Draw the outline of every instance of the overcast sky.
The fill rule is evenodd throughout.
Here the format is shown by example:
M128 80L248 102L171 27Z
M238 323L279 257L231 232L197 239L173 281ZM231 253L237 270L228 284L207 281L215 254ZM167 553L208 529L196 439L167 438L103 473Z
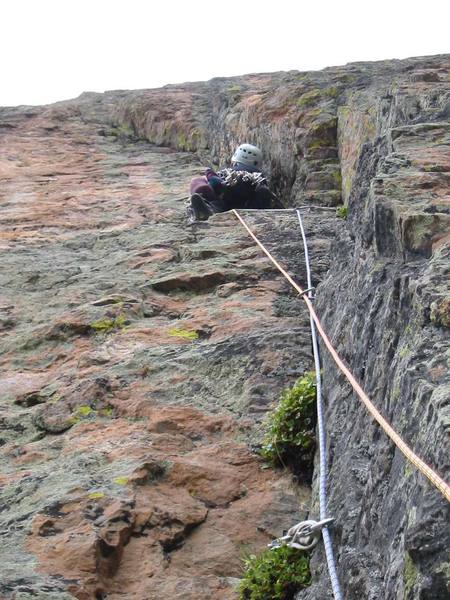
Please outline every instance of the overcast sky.
M271 0L211 1L201 0L180 1L168 0L0 0L0 105L43 104L78 96L81 92L156 87L169 83L203 80L218 76L228 76L254 72L297 69L302 70L317 69L355 61L401 58L450 52L450 2L445 0L357 0Z

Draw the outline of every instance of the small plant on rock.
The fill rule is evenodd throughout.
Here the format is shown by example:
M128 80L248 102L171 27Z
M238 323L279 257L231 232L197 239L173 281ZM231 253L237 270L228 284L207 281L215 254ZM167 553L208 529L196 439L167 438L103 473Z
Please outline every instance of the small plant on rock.
M269 462L274 465L289 466L299 478L308 482L312 476L313 460L315 449L315 436L316 414L315 406L316 392L315 373L308 373L297 381L293 387L282 392L281 399L275 410L269 414L266 423L266 432L263 440L262 455Z
M275 549L268 549L258 556L252 555L245 559L245 572L238 589L240 600L293 600L298 591L310 585L311 577L309 566L309 554L285 545Z
M78 407L76 411L70 416L70 422L73 426L77 424L84 420L89 420L94 418L97 416L97 412L87 405L83 405Z
M114 318L106 318L95 321L90 323L90 327L98 333L107 333L111 331L124 328L127 322L126 314L120 313Z
M169 335L173 337L177 337L193 341L198 339L199 338L199 334L195 330L191 330L179 328L173 328L169 330Z
M346 206L340 206L336 208L336 215L340 218L347 219L348 217L348 207Z

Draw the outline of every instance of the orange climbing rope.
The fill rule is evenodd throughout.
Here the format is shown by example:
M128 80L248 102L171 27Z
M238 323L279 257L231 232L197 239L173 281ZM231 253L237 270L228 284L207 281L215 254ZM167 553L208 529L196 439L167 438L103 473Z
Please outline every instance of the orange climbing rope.
M232 211L256 243L289 282L297 291L306 304L311 316L324 343L338 367L344 374L359 397L373 417L409 461L417 467L436 487L450 503L450 487L436 472L414 453L414 452L404 441L380 413L356 380L354 376L346 366L337 353L322 326L311 301L305 292L291 277L259 240L237 211Z

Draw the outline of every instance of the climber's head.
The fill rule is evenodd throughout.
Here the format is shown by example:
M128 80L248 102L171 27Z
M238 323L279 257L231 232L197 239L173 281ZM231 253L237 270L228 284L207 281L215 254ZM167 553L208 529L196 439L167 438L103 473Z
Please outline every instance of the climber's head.
M262 153L260 149L253 145L249 144L241 144L235 151L231 160L233 168L237 170L243 170L253 172L261 171L262 163Z

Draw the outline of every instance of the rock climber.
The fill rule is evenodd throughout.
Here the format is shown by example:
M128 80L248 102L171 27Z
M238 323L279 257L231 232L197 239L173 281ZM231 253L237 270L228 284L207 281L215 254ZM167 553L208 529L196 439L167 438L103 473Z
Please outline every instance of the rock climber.
M206 170L205 175L193 178L190 185L190 200L187 210L187 214L189 223L208 219L212 214L240 208L255 209L285 208L268 187L266 177L261 173L262 159L262 153L258 147L246 143L238 146L231 160L231 168L225 168L217 172L210 168Z

